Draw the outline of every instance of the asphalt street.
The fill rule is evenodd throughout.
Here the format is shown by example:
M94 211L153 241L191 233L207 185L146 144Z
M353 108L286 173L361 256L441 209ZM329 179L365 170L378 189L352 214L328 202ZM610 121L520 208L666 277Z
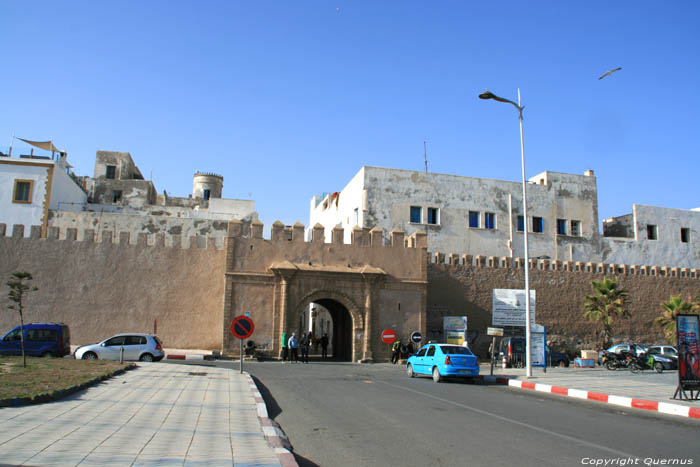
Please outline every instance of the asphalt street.
M671 465L692 459L694 466L700 462L700 421L672 417L546 395L494 385L475 385L459 382L434 383L430 378L408 378L402 367L385 364L364 365L335 363L296 364L276 362L245 362L245 369L254 377L267 403L269 416L279 423L288 436L300 465L339 466L447 466L460 465L487 466L553 466L594 465L599 460L617 460L616 465ZM238 368L238 364L228 362L231 367Z

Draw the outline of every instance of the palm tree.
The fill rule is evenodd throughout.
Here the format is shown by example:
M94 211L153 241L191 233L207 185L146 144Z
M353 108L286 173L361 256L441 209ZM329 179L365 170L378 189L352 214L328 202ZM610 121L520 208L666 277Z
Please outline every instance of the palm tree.
M679 296L673 296L666 302L662 302L661 304L663 311L661 315L655 319L655 323L662 328L663 332L670 344L675 345L676 343L676 316L679 314L697 314L699 306L690 302L684 300Z
M604 277L602 281L591 280L594 293L585 297L583 306L585 310L583 317L593 322L598 322L602 324L603 332L600 340L603 344L603 348L608 348L611 344L611 326L615 317L627 317L628 313L626 308L629 296L627 292L619 287L618 281Z

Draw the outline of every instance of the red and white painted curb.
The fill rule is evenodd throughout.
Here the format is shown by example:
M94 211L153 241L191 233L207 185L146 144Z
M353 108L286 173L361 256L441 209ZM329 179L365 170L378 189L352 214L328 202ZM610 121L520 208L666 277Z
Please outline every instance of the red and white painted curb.
M612 395L545 384L533 383L512 378L489 376L481 376L482 380L487 383L508 385L510 387L554 394L616 405L629 408L641 409L671 415L693 418L700 418L700 408L684 406L675 404Z
M299 467L291 451L291 445L287 437L278 424L269 418L266 405L255 383L250 375L247 372L245 375L256 402L258 415L260 419L264 435L268 442L274 449L283 467Z
M166 354L164 359L171 360L205 360L206 355L194 354Z

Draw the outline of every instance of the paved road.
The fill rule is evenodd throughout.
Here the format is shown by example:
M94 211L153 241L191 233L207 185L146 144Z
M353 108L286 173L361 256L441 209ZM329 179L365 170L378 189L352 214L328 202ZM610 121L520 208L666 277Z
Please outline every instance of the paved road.
M548 466L586 465L590 460L638 458L636 466L667 459L692 460L694 465L700 464L700 422L577 401L497 386L475 385L453 382L436 384L427 378L408 379L400 367L387 364L362 365L325 363L293 364L276 362L246 363L245 370L253 375L267 401L269 415L279 423L289 437L300 465L339 466L439 466L443 465Z

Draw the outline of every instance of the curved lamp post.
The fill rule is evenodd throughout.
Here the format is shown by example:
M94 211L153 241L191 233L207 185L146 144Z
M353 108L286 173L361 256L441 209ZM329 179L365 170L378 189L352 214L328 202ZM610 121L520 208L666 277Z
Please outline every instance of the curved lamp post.
M520 105L521 101L520 92L518 88L518 104L512 101L495 95L487 89L477 97L486 100L491 99L500 102L512 104L518 111L519 115L521 148L522 176L524 231L525 286L526 318L526 373L527 377L532 377L531 346L530 300L529 281L529 261L528 238L528 222L526 192L525 163L524 154L523 123L523 118L522 114L524 106Z

